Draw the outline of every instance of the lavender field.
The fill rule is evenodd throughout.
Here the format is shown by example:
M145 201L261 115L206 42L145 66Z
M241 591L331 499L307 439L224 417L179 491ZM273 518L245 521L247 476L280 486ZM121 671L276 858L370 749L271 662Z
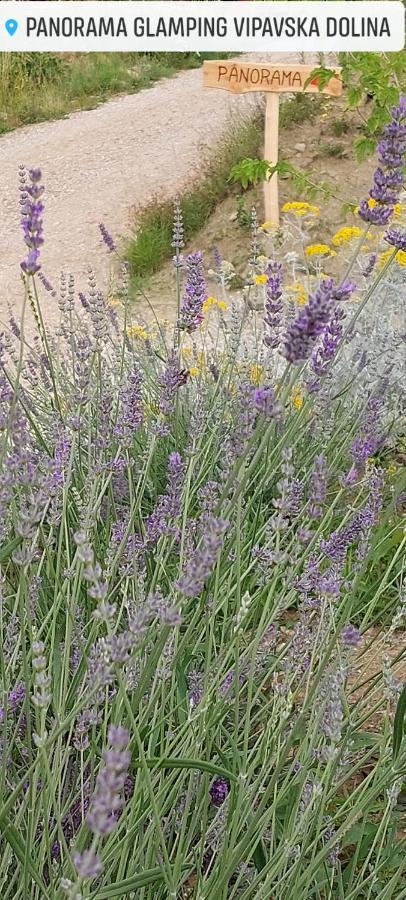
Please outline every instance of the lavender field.
M381 136L373 185L345 226L321 242L311 242L312 221L323 218L323 207L302 199L284 204L280 233L252 212L244 286L237 293L233 268L215 247L211 258L185 250L181 203L174 208L173 258L177 311L175 325L150 316L144 323L131 302L128 267L105 223L99 229L118 276L105 287L90 270L87 290L76 294L74 279L66 274L59 285L49 283L41 254L53 236L46 231L46 170L20 168L22 319L10 314L0 338L1 655L0 660L0 895L3 900L118 900L340 900L405 898L406 718L405 403L406 196L404 189L406 97L401 98ZM61 312L58 328L47 328L48 308ZM25 329L32 316L37 330Z

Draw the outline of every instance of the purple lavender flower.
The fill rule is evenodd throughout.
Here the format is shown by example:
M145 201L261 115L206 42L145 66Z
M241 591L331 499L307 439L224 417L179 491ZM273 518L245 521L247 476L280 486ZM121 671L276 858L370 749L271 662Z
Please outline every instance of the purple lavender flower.
M178 266L181 259L180 254L184 246L184 233L182 213L179 200L175 200L173 232L172 237L172 246L176 252L175 261Z
M359 206L358 214L364 221L381 227L387 225L393 213L393 208L381 205L378 205L371 208L366 200L362 200Z
M65 478L65 470L70 456L71 446L71 439L68 433L64 430L60 429L57 435L53 459L50 460L47 466L49 475L46 480L47 487L49 488L50 495L52 496L63 486Z
M121 727L110 726L108 734L108 740L110 748L103 752L104 766L98 774L94 793L86 821L93 833L100 836L108 835L116 828L118 817L124 805L123 793L128 773L131 756L127 748L130 739L128 731Z
M203 687L204 679L202 673L194 670L192 670L188 675L187 679L188 689L188 700L192 708L196 707L200 702L203 696Z
M345 486L349 486L359 480L365 469L365 465L368 459L376 453L382 445L384 440L384 434L382 431L381 419L382 407L382 397L378 396L371 396L368 401L366 409L366 414L362 423L359 434L352 443L350 453L354 462L349 472L344 475L342 482Z
M342 629L341 636L342 641L345 648L354 648L358 647L362 639L359 629L352 625L353 624L348 624Z
M159 380L161 391L159 402L159 410L165 415L169 415L175 410L176 397L179 387L185 384L187 380L187 373L179 365L179 361L175 353L172 353L169 358L166 367Z
M367 200L362 201L359 208L359 215L365 222L379 226L386 225L392 217L394 206L403 187L403 169L406 150L406 96L401 96L399 106L392 108L392 121L384 129L382 139L378 145L379 164L374 174L374 182L369 195L374 204L370 206Z
M406 231L399 228L392 228L386 232L385 237L385 241L397 249L403 252L406 252Z
M357 473L359 477L360 471L368 458L374 453L376 445L374 437L363 434L357 437L353 442L351 446L351 455L356 463Z
M159 592L155 594L150 594L147 599L147 606L149 609L152 617L156 616L162 625L174 628L180 625L183 621L179 609L171 603L168 599L163 597Z
M268 386L262 386L255 389L252 396L254 408L256 411L265 416L265 418L270 419L277 418L281 412L281 407L276 401L274 392L272 388Z
M264 343L268 348L273 349L277 347L279 343L279 332L281 321L281 315L283 307L281 302L282 292L282 276L283 272L282 265L272 260L267 269L266 301L265 304L265 324L269 330L264 337Z
M178 530L174 522L180 514L181 504L181 493L183 477L185 469L185 465L179 453L174 452L169 455L168 476L168 484L166 493L160 497L153 511L147 520L146 527L146 537L144 545L146 549L156 544L161 536L176 535Z
M219 693L221 697L229 697L235 686L236 674L233 668L226 675L220 687ZM240 672L238 679L238 683L241 688L244 684L247 677L246 673Z
M23 704L26 694L26 685L22 682L18 682L10 692L8 698L8 703L9 709L13 712L19 708Z
M21 336L21 330L11 310L10 304L9 306L9 320L10 328L15 337L19 340Z
M314 294L310 295L306 304L300 311L295 320L289 324L283 339L282 355L291 363L300 363L309 358L316 344L318 338L324 331L336 310L337 303L347 300L356 287L352 282L344 282L337 286L332 279L324 279Z
M218 246L214 244L211 249L213 261L217 274L221 272L223 260L222 255Z
M382 470L374 469L369 478L370 491L366 503L352 517L345 525L333 532L327 540L322 540L320 545L323 552L333 563L343 565L348 551L353 544L360 543L357 553L359 562L361 562L361 557L366 555L367 549L367 540L371 529L379 519L383 501L382 496L384 481L384 474Z
M40 270L40 265L39 261L40 253L40 248L44 242L43 233L43 221L41 217L44 209L44 207L40 199L44 191L44 186L40 184L42 177L40 169L31 169L28 173L30 181L29 186L25 185L24 197L24 201L21 206L22 215L21 220L21 224L24 236L24 240L28 248L28 253L26 258L21 264L22 270L28 275L33 275Z
M99 876L103 871L103 864L97 853L91 849L85 851L82 853L76 851L73 855L73 859L75 867L78 873L82 878L93 879Z
M26 693L26 688L24 682L18 682L10 692L7 699L7 709L12 713L19 709L22 705L25 699ZM0 707L0 724L4 719L4 708Z
M114 431L115 436L119 439L120 443L127 447L131 446L133 441L135 432L139 429L143 422L144 414L142 399L142 387L143 381L142 376L138 368L135 365L133 369L129 374L127 382L121 390L120 401L120 407L115 426Z
M99 223L99 229L104 243L110 252L114 252L116 249L116 245L111 235L108 231L106 227L103 223Z
M320 378L326 375L337 352L343 332L342 320L345 318L345 312L342 307L337 305L334 311L330 321L322 332L320 343L316 345L311 357L311 367L317 377L314 381L308 384L309 391L314 391L318 390L320 386Z
M50 293L53 298L56 298L57 296L56 292L51 283L41 271L38 276L38 277L42 284L45 290L49 293Z
M326 860L328 865L332 867L335 867L339 865L339 861L340 845L336 844L331 847L327 854ZM336 831L331 817L325 817L326 824L328 825L324 833L323 838L324 843L328 843L335 837Z
M216 777L213 782L211 786L209 791L212 803L216 806L221 806L226 799L229 793L229 783L227 779L220 777Z
M187 277L185 291L181 305L178 325L179 329L192 333L199 327L203 319L202 307L208 296L208 291L203 268L203 254L199 251L188 256L186 260Z
M253 393L254 389L252 384L242 383L239 387L239 392L235 417L235 421L229 434L226 435L223 448L222 471L223 480L225 480L230 473L237 459L241 457L247 450L247 444L253 433L257 416L259 411L255 406L253 402Z
M313 782L308 780L304 783L300 799L299 810L301 815L304 816L314 803L315 796L317 792L317 785Z
M371 274L376 264L378 258L376 253L372 253L369 257L366 265L364 270L362 274L364 278L368 278Z
M339 573L335 566L330 566L321 573L318 580L317 589L319 594L323 597L329 597L334 599L338 598L340 594L341 584Z
M204 531L201 541L186 565L185 571L174 586L185 596L189 598L197 597L203 590L206 582L211 575L224 541L224 535L230 525L227 521L211 516L203 517L202 524Z
M218 503L220 487L219 483L216 481L209 480L198 490L198 498L202 513L213 513L214 510Z

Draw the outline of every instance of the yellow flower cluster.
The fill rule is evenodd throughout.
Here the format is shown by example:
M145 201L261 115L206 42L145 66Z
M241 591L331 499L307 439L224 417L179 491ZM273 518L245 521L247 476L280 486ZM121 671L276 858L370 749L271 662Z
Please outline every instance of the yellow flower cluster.
M315 243L305 248L305 254L308 256L327 256L335 256L336 252L329 247L329 245L321 243Z
M335 246L340 246L356 238L360 238L363 233L362 229L357 226L344 226L335 233L332 238L332 244Z
M262 382L263 378L263 366L258 363L254 363L250 369L250 377L251 383L255 385L255 386L259 386Z
M190 359L195 352L195 348L191 347L189 344L181 348L181 355L189 365L188 372L190 377L196 377L203 373L206 368L206 363L205 354L202 350L197 352L194 359ZM190 366L189 360L192 364Z
M300 305L304 305L307 301L307 292L305 286L301 282L297 282L286 286L288 291L294 294L294 301Z
M304 394L302 389L300 385L295 385L292 391L291 396L291 400L294 407L298 410L302 408L304 400Z
M112 307L123 307L123 304L121 300L117 297L110 297L108 300L108 304Z
M211 308L216 307L222 310L227 310L227 304L223 301L211 296L210 296L203 302L202 308L203 314L206 314Z
M131 337L135 337L136 339L143 340L147 340L150 336L144 326L139 324L135 324L128 327L127 330L127 335Z
M389 249L379 254L378 265L381 269L393 254L393 249ZM399 250L395 255L394 259L397 263L403 267L406 266L406 252Z
M265 274L260 274L256 275L254 280L257 285L266 284L268 280L268 276Z
M320 208L307 202L295 201L284 203L282 208L282 212L293 212L295 215L302 216L309 214L320 215Z

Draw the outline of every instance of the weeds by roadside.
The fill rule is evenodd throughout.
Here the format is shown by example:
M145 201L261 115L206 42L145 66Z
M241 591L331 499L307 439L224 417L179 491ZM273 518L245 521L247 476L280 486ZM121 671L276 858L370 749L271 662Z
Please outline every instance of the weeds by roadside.
M162 78L171 76L183 69L200 67L203 59L214 54L180 53L81 53L77 54L25 53L0 53L0 135L23 125L62 117L78 109L91 109L118 93L132 93L147 87Z
M202 164L200 173L194 184L186 188L181 197L185 238L189 240L205 223L219 202L229 191L229 173L234 163L245 153L255 152L259 146L262 134L261 115L234 125L211 155ZM129 262L131 274L136 281L157 271L172 254L173 201L161 202L154 196L148 206L141 211L137 224L137 230L134 237L129 243L126 253Z
M263 140L263 127L262 112L258 112L253 119L234 124L225 136L203 164L198 179L182 193L181 201L186 242L190 240L204 225L219 202L233 190L230 183L230 173L242 158L257 154L260 150ZM129 243L126 253L130 266L130 272L136 281L156 272L172 254L172 229L173 207L172 201L159 202L159 198L154 197L149 205L141 211L138 217L136 233ZM295 126L315 116L320 109L320 98L298 93L291 101L281 106L281 126L287 128Z

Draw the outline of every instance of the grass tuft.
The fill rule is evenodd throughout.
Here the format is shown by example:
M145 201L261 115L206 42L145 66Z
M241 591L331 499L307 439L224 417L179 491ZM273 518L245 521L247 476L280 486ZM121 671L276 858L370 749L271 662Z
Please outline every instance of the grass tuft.
M255 156L260 152L263 141L263 115L259 112L253 119L242 121L223 137L213 152L202 164L200 177L181 195L181 202L186 242L191 240L206 223L218 204L235 189L230 185L230 173L234 166L244 158ZM144 278L157 272L172 255L173 200L159 201L155 196L138 216L137 231L128 244L126 255L130 265L130 270L134 279ZM303 123L316 115L324 98L315 97L298 93L293 100L282 105L280 117L281 126L288 128Z
M111 97L120 93L133 93L150 86L160 79L171 76L181 70L200 67L203 59L214 54L182 53L79 53L75 54L27 53L0 53L0 134L8 132L20 126L63 117L76 110L94 108Z
M190 240L205 224L220 201L224 199L231 190L229 179L230 169L243 157L259 151L263 131L261 115L252 120L245 121L231 131L216 148L214 152L203 164L200 177L182 194L181 201L186 242ZM127 250L127 255L132 276L136 278L149 276L160 269L162 264L172 256L173 200L159 201L154 197L140 214L138 221L138 229L134 237L130 240Z

